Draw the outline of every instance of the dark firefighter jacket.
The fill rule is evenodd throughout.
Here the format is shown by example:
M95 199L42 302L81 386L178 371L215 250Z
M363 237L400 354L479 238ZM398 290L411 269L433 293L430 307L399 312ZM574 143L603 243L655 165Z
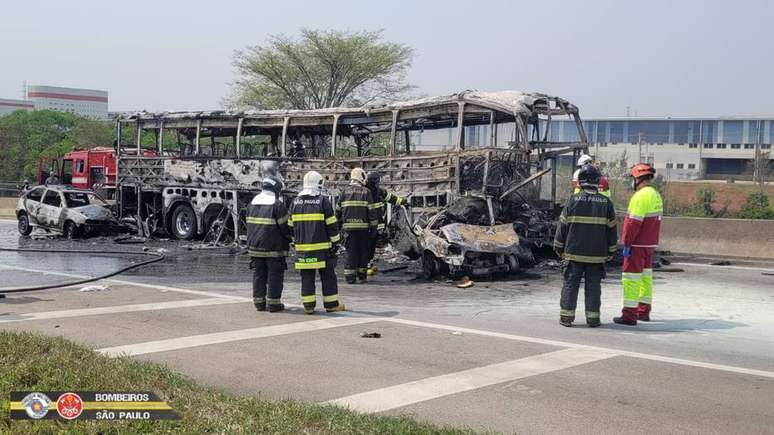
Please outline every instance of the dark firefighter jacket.
M394 205L400 205L404 203L404 199L378 186L377 188L370 190L374 200L374 202L371 206L375 211L377 218L377 229L381 231L385 228L387 206L386 208L387 203Z
M342 230L347 231L359 231L363 230L376 229L378 222L373 198L369 189L364 186L355 184L351 184L342 191L339 203L339 209L341 214L342 226Z
M277 201L272 204L250 204L247 217L248 254L252 257L286 257L289 249L289 241L291 236L288 224L288 211L283 202Z
M326 259L330 256L329 252L333 245L340 241L337 220L332 205L328 198L322 195L316 196L297 196L291 206L289 224L293 229L294 234L296 257L295 269L299 270L306 269L321 269L326 267Z
M614 207L610 199L598 193L590 193L584 189L570 197L561 214L555 237L553 247L567 260L585 263L603 263L617 250L617 241L616 218Z

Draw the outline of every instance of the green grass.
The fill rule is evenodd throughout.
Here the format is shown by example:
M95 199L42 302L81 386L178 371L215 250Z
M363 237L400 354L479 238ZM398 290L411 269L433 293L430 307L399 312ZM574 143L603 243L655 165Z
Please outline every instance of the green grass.
M388 417L360 414L340 408L292 401L277 401L231 395L201 385L160 365L126 358L110 358L64 339L48 337L27 333L0 332L0 409L0 433L31 434L139 434L152 433L241 434L266 433L289 434L457 434L473 432L451 428L441 428L416 421L409 417ZM10 391L54 391L58 390L107 391L153 391L163 400L167 401L182 418L176 421L144 421L122 422L84 421L65 422L47 421L10 421L8 410ZM268 364L256 362L256 370L265 369Z

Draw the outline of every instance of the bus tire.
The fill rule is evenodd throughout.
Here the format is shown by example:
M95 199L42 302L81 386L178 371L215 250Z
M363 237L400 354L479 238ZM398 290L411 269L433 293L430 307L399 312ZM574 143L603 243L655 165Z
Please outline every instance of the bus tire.
M179 204L174 210L172 214L171 225L171 233L174 238L180 240L191 240L197 235L197 223L196 216L192 208L187 204Z

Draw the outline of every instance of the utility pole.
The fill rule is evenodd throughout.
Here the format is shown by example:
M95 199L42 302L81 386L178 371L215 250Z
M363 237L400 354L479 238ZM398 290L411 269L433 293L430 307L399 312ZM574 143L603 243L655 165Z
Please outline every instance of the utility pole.
M753 179L754 183L758 183L763 191L764 183L764 164L762 161L762 154L760 150L760 125L761 121L759 119L756 123L754 146L753 175Z
M643 162L642 157L642 141L643 133L639 132L641 133L638 133L638 163L642 163Z

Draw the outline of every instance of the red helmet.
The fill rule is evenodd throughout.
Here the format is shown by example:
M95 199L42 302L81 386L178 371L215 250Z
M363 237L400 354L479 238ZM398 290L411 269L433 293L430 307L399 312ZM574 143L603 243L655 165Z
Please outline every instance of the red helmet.
M631 169L631 176L634 178L639 178L647 175L651 175L655 176L656 171L651 165L644 163L640 163L635 165Z

